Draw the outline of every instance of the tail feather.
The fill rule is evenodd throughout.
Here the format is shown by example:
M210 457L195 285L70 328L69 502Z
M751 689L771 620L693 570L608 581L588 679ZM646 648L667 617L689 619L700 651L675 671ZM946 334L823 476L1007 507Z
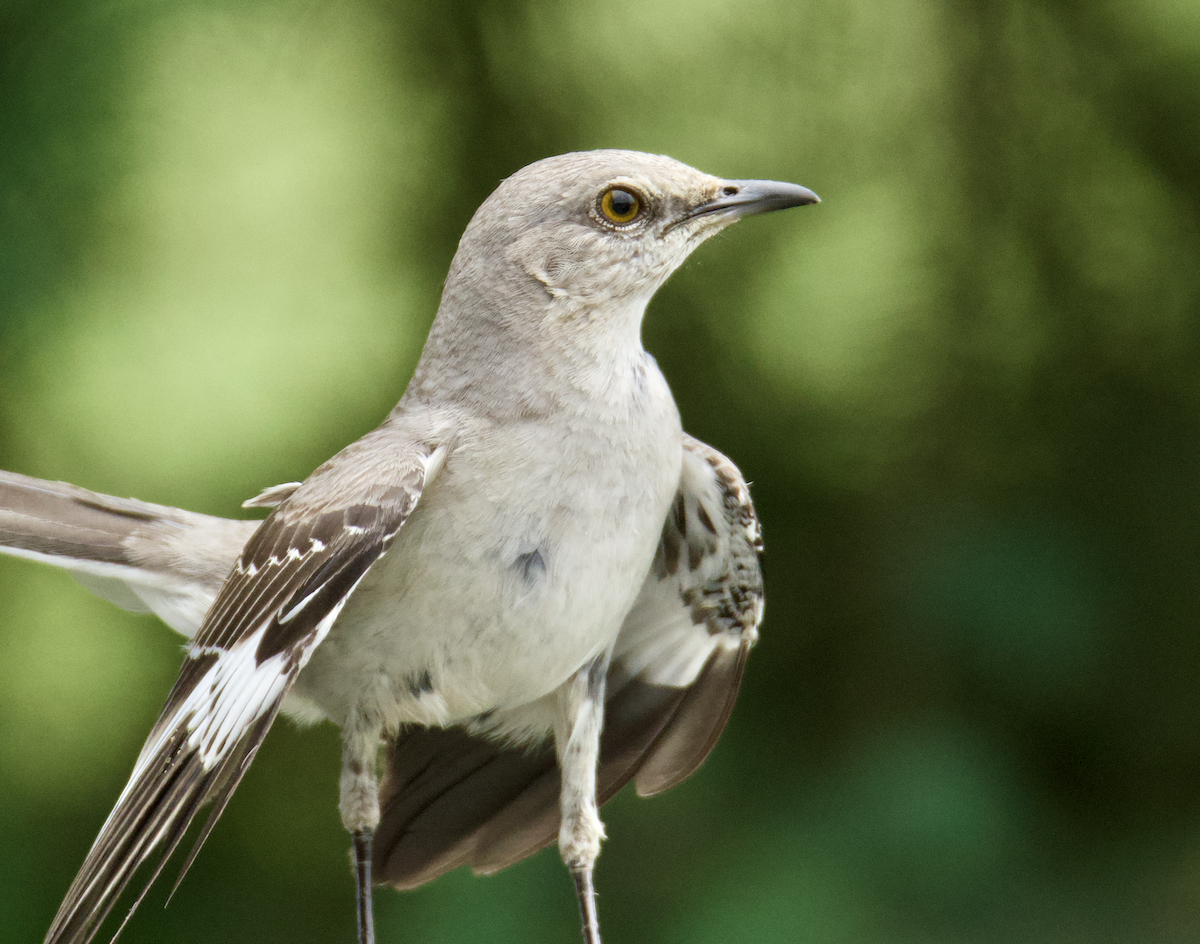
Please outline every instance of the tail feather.
M92 592L120 606L138 612L154 612L178 632L193 636L245 543L260 524L256 521L234 521L135 500L102 495L67 483L47 481L0 470L0 551L67 569Z
M133 501L109 498L66 483L44 481L9 472L0 472L0 546L15 552L24 551L35 555L101 563L131 564L127 543L136 531L159 516L155 506Z

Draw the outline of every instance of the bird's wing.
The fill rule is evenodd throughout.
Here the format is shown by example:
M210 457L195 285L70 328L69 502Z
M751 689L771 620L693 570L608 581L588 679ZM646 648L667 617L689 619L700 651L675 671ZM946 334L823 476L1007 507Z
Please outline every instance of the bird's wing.
M166 848L146 887L155 880L201 806L212 800L215 805L183 869L184 873L251 762L293 680L330 629L347 600L373 563L385 554L444 457L444 449L413 449L372 462L370 482L355 473L364 463L340 461L347 452L330 461L273 512L246 544L190 647L185 664L119 798L71 886L47 936L47 944L86 944L139 867L165 841ZM368 440L349 448L369 448Z
M680 488L664 526L654 565L620 633L610 668L597 788L602 803L634 777L644 796L664 790L692 774L714 745L732 709L749 649L756 639L762 614L761 534L745 481L729 459L692 437L686 437ZM380 790L382 819L375 836L374 867L376 880L401 888L414 888L461 864L469 864L478 872L496 872L554 841L559 828L559 776L552 747L518 748L468 730L411 728L389 745L387 774Z
M153 611L178 632L189 638L196 633L239 553L259 525L259 521L234 521L135 500L116 498L72 485L0 471L0 552L65 568L89 589L116 604L136 612Z
M756 642L763 613L763 586L759 559L763 540L747 484L736 466L720 452L691 437L686 437L684 469L680 488L666 522L652 572L620 634L609 679L616 699L630 686L634 689L614 719L619 728L654 712L642 706L641 690L683 691L683 696L638 766L636 781L639 794L646 797L670 788L694 772L714 746L730 715L750 648Z

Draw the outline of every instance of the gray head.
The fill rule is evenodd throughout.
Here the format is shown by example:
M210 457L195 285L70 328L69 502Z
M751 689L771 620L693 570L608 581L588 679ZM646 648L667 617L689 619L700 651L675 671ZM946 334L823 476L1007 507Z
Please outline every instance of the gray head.
M504 396L529 408L566 375L572 383L605 375L605 360L641 350L640 329L645 306L656 290L703 240L745 215L818 202L816 194L795 184L715 178L667 157L620 150L569 153L530 164L504 181L476 212L462 237L447 278L440 307L406 399L489 400L494 384L504 382Z
M450 281L481 276L494 286L498 273L536 293L565 302L571 307L633 303L641 307L702 241L747 214L819 202L816 194L798 185L766 181L725 180L701 172L668 157L623 150L602 150L565 154L533 163L507 178L479 208L464 233L450 273Z

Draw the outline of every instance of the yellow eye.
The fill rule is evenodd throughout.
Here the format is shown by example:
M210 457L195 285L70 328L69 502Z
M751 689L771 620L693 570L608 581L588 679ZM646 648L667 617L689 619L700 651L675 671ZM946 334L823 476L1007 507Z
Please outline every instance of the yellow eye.
M620 188L613 188L604 192L600 200L600 210L604 217L612 223L623 224L631 222L642 212L643 203L640 197L631 191Z

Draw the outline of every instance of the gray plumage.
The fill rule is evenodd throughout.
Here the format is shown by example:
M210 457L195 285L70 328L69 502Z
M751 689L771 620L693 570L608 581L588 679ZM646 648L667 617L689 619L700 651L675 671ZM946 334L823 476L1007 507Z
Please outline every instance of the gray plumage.
M700 242L743 214L815 202L815 195L795 185L716 179L665 157L601 150L544 160L512 175L477 211L460 242L422 358L404 397L380 427L344 450L303 481L269 489L246 505L271 509L264 522L232 522L4 473L0 475L0 549L68 568L91 588L126 608L151 609L192 640L187 660L130 779L62 905L47 942L87 942L141 864L159 848L171 853L204 803L215 804L192 855L217 819L280 708L306 719L328 718L343 728L342 819L357 841L360 877L411 888L461 864L494 872L556 839L577 881L588 941L599 941L590 876L603 834L596 807L632 778L644 795L665 789L694 772L725 726L761 616L760 533L745 483L729 459L683 433L667 384L639 340L642 315L649 298ZM369 896L360 894L361 940L371 939ZM379 744L387 744L384 783L376 782Z

